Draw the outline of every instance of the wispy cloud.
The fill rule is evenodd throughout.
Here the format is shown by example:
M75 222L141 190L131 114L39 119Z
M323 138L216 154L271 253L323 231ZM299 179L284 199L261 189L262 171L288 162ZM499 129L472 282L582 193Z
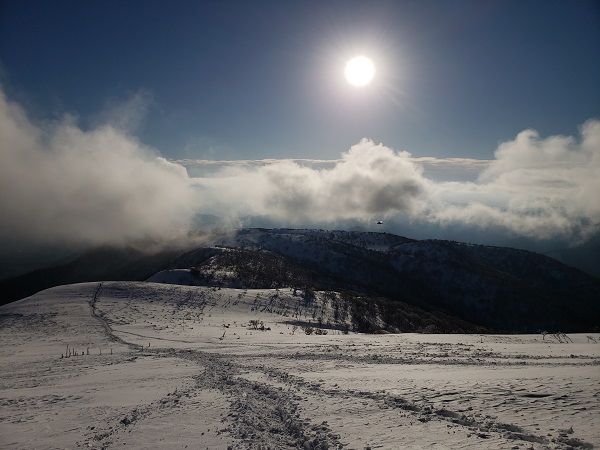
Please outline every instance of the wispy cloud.
M125 99L117 98L109 98L100 112L94 115L90 120L92 128L97 128L105 126L109 126L115 129L128 134L134 134L138 129L146 116L149 109L154 103L153 97L148 91L140 90Z

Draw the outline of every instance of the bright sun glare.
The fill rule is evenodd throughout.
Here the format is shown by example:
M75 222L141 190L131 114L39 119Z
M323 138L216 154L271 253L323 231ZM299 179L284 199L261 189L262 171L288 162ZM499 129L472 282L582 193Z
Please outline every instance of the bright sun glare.
M364 56L357 56L348 61L345 68L345 77L349 83L355 86L365 86L371 82L375 73L375 68L371 60Z

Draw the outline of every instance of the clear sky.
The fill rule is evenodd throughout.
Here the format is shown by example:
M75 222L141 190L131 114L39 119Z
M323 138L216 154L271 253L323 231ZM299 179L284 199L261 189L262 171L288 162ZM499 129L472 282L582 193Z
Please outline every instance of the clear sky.
M600 114L600 3L590 0L458 1L126 1L57 1L5 0L0 3L0 58L7 95L22 102L31 115L44 118L70 113L78 116L81 127L92 126L99 113L114 104L137 95L145 109L135 135L168 158L215 159L298 158L334 158L364 137L417 156L491 158L498 144L531 127L543 135L576 134L578 125ZM377 71L374 82L362 89L348 85L343 76L344 62L357 53L371 56Z
M0 0L0 238L8 242L97 244L168 235L213 221L228 226L278 226L368 229L400 233L410 237L452 238L487 243L527 240L529 246L576 245L600 239L600 2L589 0L425 1L303 1ZM346 63L356 55L369 56L376 68L372 82L360 88L345 80Z

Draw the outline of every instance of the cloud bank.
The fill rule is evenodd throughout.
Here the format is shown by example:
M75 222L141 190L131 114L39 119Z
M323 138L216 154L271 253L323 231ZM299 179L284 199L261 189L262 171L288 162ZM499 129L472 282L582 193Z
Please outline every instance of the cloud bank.
M399 152L365 139L341 155L341 159L332 161L297 160L281 161L181 161L191 174L205 172L192 180L202 194L202 209L217 215L228 214L232 216L255 215L268 216L290 226L321 224L352 219L365 222L390 218L416 226L463 227L538 239L562 238L575 242L584 241L600 231L600 120L590 120L581 126L579 138L563 136L540 137L534 130L524 130L513 140L501 144L490 161L459 159L413 158L408 152ZM433 178L438 174L453 175L460 181L440 181Z
M335 160L191 161L169 161L134 138L125 125L138 122L146 97L137 97L106 114L92 129L84 130L69 116L56 123L34 124L20 106L7 100L0 90L0 238L19 239L31 242L124 243L145 238L168 239L196 225L194 219L201 215L212 215L223 218L223 223L243 224L242 217L261 217L279 226L310 227L340 227L352 223L371 224L379 220L403 224L404 228L441 230L454 227L538 239L559 238L579 243L600 232L600 120L590 120L581 126L579 137L560 136L540 137L534 130L526 130L498 147L493 160L414 158L406 151L397 151L364 138Z

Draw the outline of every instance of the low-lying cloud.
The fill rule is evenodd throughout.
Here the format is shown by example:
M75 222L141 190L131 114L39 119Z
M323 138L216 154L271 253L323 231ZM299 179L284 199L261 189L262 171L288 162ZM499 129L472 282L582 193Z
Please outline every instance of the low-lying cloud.
M397 151L365 139L333 161L317 161L313 160L204 162L200 161L182 161L192 174L205 174L192 180L202 193L201 201L204 210L217 215L243 216L262 215L291 226L333 223L350 219L369 223L381 219L393 219L397 222L440 227L461 226L538 239L562 238L580 243L600 231L600 120L590 120L580 127L580 137L553 136L543 139L533 130L524 130L513 140L500 144L493 160L413 158L410 153ZM452 175L459 181L439 181Z
M394 151L382 145L376 145L371 141L364 139L347 152L330 168L307 167L294 161L275 161L256 166L232 164L207 177L195 178L194 182L202 194L203 209L215 214L227 212L236 216L251 215L264 215L293 225L329 222L355 218L367 220L375 216L384 217L392 214L413 215L425 194L427 182L422 176L420 168L410 162L407 153Z
M7 100L0 90L0 238L35 242L124 243L143 238L168 239L196 225L194 218L200 215L215 215L230 223L249 217L263 217L280 226L341 226L349 222L369 224L382 220L424 229L462 227L537 239L562 238L579 243L600 231L600 120L591 120L582 125L579 137L557 136L542 138L534 130L526 130L499 146L493 160L415 158L408 152L394 150L365 138L334 160L192 161L169 161L138 141L122 124L137 123L146 97L134 97L128 107L117 108L115 114L105 113L91 130L83 130L71 117L52 124L34 125L20 106Z

